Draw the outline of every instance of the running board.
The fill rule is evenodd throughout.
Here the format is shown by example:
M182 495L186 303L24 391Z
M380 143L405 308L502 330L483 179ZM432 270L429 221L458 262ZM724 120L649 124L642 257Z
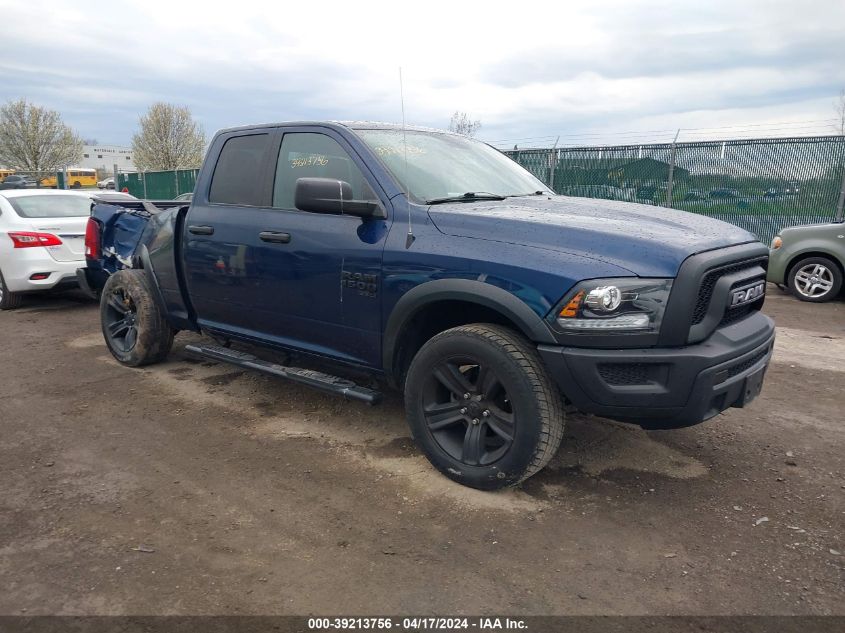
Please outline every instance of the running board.
M374 405L379 403L382 397L381 393L358 385L352 381L339 377L308 369L285 366L262 360L251 354L214 345L187 345L184 349L188 352L205 358L228 363L248 369L256 370L267 374L283 378L341 396Z

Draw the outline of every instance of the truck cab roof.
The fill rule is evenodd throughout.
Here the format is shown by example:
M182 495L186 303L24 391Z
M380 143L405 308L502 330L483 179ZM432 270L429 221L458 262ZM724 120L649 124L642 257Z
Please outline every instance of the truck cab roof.
M304 120L300 121L289 121L239 126L221 129L216 133L218 135L247 130L262 129L282 127L295 127L316 126L327 127L336 129L365 130L381 129L386 130L402 130L416 132L460 136L447 130L415 125L404 125L396 123L369 121Z

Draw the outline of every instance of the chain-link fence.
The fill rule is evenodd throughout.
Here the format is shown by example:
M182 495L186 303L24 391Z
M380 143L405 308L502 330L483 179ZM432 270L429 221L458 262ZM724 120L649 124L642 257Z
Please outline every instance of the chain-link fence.
M811 137L672 143L622 146L511 150L504 152L560 194L618 200L671 207L720 219L746 228L767 244L780 229L789 226L842 220L845 191L845 136Z
M199 169L177 170L149 172L119 172L116 183L116 190L121 191L127 189L130 194L142 199L171 200L180 195L193 192Z

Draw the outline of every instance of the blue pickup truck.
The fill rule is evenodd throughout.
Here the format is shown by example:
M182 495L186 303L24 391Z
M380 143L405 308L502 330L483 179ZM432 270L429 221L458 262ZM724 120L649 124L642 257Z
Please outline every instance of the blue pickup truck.
M210 145L191 203L142 201L100 203L94 207L86 235L87 267L78 271L81 284L100 296L102 329L108 349L122 364L133 367L164 360L178 330L203 332L211 342L188 345L191 354L261 371L372 404L378 403L383 385L403 391L411 433L432 464L448 477L471 487L494 489L518 483L546 466L562 439L565 411L575 409L652 428L675 428L696 424L732 407L746 407L759 392L774 347L774 323L761 312L769 251L745 230L706 217L645 205L559 196L521 167L485 143L437 130L380 124L299 122L234 128L218 132Z

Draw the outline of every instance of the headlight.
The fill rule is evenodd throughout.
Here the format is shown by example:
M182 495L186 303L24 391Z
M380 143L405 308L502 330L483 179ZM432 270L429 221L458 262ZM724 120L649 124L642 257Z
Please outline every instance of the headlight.
M557 327L568 332L601 333L656 333L659 329L673 281L666 279L623 279L592 280L578 284L564 299L559 306L556 321Z
M782 239L780 236L775 236L772 241L771 245L771 249L774 250L779 249L782 245L783 244Z

